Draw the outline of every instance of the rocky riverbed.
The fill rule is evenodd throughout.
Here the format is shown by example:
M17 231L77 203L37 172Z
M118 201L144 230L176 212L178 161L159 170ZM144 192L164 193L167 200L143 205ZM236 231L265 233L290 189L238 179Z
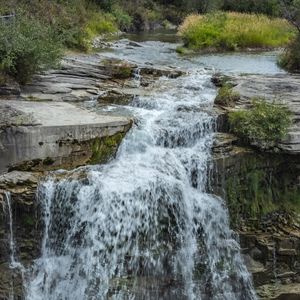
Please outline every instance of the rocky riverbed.
M92 55L69 55L62 61L61 68L40 74L27 86L18 86L16 83L0 87L0 133L1 137L0 158L0 204L6 208L6 192L10 192L16 246L18 255L23 265L28 266L40 253L43 225L40 207L35 195L38 182L50 173L59 179L66 176L84 181L86 177L84 166L81 173L52 172L59 169L70 169L91 164L103 163L114 157L123 138L135 121L133 116L126 116L104 111L87 110L82 103L90 101L96 102L101 106L130 104L136 96L151 93L151 86L162 76L173 78L184 75L187 70L167 66L161 67L113 58L100 54ZM261 299L284 300L292 300L300 298L300 223L298 219L300 195L300 177L299 154L300 150L299 103L300 80L299 76L281 75L244 75L229 77L235 89L241 96L235 107L216 106L211 114L216 116L218 131L215 136L210 174L211 179L209 188L212 193L222 196L226 200L230 214L232 228L239 233L242 251L248 269L252 272L255 286ZM264 153L250 147L241 146L237 138L228 132L227 114L230 110L249 107L249 100L254 96L261 96L271 101L275 98L284 102L293 113L294 125L290 128L288 137L278 145L279 153L274 154ZM9 217L5 208L0 214L0 298L7 299L13 284L16 297L22 296L22 288L20 273L9 268ZM128 42L126 47L135 48L144 48L143 44L132 44Z

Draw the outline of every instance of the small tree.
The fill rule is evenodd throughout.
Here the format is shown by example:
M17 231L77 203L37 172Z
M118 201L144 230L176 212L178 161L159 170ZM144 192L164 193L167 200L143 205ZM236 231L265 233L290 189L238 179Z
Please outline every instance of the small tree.
M53 66L61 56L61 43L56 38L50 27L22 15L17 15L15 19L10 22L0 22L0 71L13 77L23 84L30 80L33 74L45 68Z
M300 72L300 0L280 0L281 5L284 17L296 28L297 34L294 40L292 40L290 44L286 49L283 55L280 57L279 64L283 67L290 71L295 72Z
M300 0L280 0L281 5L284 17L298 30L298 33L300 33Z

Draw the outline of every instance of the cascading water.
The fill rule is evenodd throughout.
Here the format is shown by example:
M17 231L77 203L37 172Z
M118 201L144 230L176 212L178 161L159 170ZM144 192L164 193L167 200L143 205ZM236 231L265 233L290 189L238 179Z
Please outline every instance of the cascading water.
M9 247L10 255L9 268L18 272L20 272L21 276L23 276L25 271L25 269L21 263L20 263L16 257L16 246L14 238L13 223L13 218L11 202L11 196L10 192L4 192L6 208L8 217L9 227ZM9 300L14 300L15 298L14 288L13 281L11 283L9 294Z
M105 165L85 168L86 176L74 176L84 170L77 170L61 181L50 179L39 186L38 196L44 207L45 230L41 256L27 273L26 286L26 300L77 300L92 299L183 300L209 299L220 300L252 300L256 298L249 275L241 259L239 245L229 227L227 210L221 199L206 193L207 179L207 170L213 138L214 119L205 111L211 106L215 93L209 82L211 77L201 70L177 79L160 78L149 96L136 97L130 109L138 121L121 145L116 159Z
M16 248L14 239L13 228L13 221L11 203L11 196L9 192L6 192L4 193L5 197L5 201L7 208L8 215L9 221L9 241L10 259L10 268L16 268L18 263L17 262L15 256L16 252Z

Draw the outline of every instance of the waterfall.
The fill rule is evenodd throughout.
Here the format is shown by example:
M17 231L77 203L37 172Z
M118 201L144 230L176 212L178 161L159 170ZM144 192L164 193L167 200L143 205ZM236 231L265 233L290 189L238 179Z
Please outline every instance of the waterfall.
M134 71L134 75L133 73L134 78L134 82L136 87L139 88L141 84L141 80L140 69L138 66Z
M24 271L24 267L23 266L18 260L16 256L16 247L13 230L13 220L12 211L11 200L11 196L10 192L4 192L7 208L9 220L9 238L10 258L10 268L13 269L18 269L22 272Z
M23 266L18 260L16 256L16 246L14 237L13 226L13 219L11 201L11 196L10 192L5 191L4 193L6 206L7 207L7 211L9 223L9 251L10 253L9 268L16 271L20 272L23 279L24 271L25 273L25 269ZM9 300L15 300L14 284L13 280L12 279L9 294Z
M89 167L85 169L86 176L80 176L81 169L58 181L51 177L38 187L38 200L42 203L45 227L41 256L27 273L26 300L85 300L109 299L120 300L153 300L157 299L168 300L252 300L256 299L250 276L241 258L239 244L235 235L230 229L227 210L223 200L206 192L208 167L214 134L214 118L206 112L213 104L215 91L210 82L210 76L203 71L198 71L176 79L161 78L154 86L151 95L136 97L129 109L138 120L120 147L116 159L105 165Z
M10 258L10 268L12 268L12 269L16 268L18 264L15 257L16 249L14 238L13 229L13 220L11 202L11 194L8 192L4 192L6 205L7 205L7 209L9 221L9 240Z

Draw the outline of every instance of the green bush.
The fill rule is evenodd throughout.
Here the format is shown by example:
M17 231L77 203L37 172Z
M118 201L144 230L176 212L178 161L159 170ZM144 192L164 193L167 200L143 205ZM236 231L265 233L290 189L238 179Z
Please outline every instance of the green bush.
M128 31L130 28L132 24L133 18L123 9L120 6L116 5L113 7L112 14L115 18L115 20L118 26L121 31Z
M248 110L243 110L231 112L229 115L229 120L231 131L240 137L251 142L257 142L268 145L271 145L277 142L286 136L288 128L291 124L291 117L290 113L286 107L279 104L266 102L264 99L253 99L252 108Z
M285 51L280 57L279 61L279 65L289 71L294 72L300 72L300 34L298 34L297 38L292 41L288 46Z
M234 106L235 102L239 100L240 96L236 91L235 93L232 89L232 86L228 84L224 84L219 90L216 98L215 99L215 103L219 105L230 106Z
M33 74L40 70L54 66L62 55L61 48L61 43L55 37L51 28L35 20L19 15L15 19L7 23L0 23L0 68L1 72L12 76L18 80L22 84L30 80Z
M86 5L84 0L77 0L71 5L61 5L61 12L52 15L55 22L51 22L51 26L58 37L59 35L64 44L68 48L86 51L90 49L92 39L99 35L116 32L118 29L115 18L112 14L102 12L96 5L92 4Z

